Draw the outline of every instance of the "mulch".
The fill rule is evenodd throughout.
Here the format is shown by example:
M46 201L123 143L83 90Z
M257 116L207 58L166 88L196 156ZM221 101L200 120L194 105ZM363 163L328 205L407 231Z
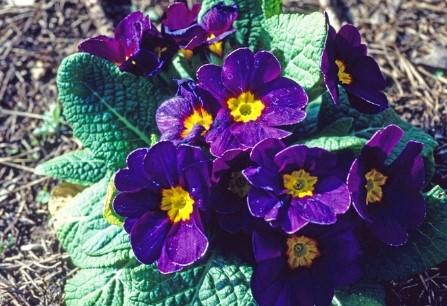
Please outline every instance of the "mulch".
M28 6L7 5L14 0L0 1L0 305L59 305L63 303L63 284L75 271L69 266L67 255L62 252L52 232L47 203L48 193L56 182L33 174L33 168L41 162L80 147L62 118L49 119L49 110L57 114L57 95L55 81L57 68L62 58L76 51L78 40L100 33L110 33L115 23L133 7L159 15L167 1L136 0L132 1L59 0L37 1ZM439 164L435 178L436 182L447 188L447 69L447 2L443 0L299 0L286 2L287 9L297 11L317 10L323 7L336 17L335 23L351 22L358 26L369 45L370 54L378 60L388 81L387 94L392 104L404 118L430 132L440 143L435 158ZM392 282L387 287L387 300L389 305L447 305L447 264L442 264L402 282Z

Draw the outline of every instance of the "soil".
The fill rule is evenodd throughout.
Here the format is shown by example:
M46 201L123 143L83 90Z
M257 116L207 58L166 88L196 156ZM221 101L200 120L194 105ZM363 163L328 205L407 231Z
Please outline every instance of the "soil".
M59 114L55 78L57 68L62 58L76 51L76 45L80 40L94 35L110 33L114 25L133 8L160 15L168 1L136 1L62 0L40 1L0 0L0 305L63 305L63 284L74 272L51 230L51 221L48 211L48 193L57 182L33 174L33 168L39 163L75 149L80 146ZM369 46L370 54L377 59L387 79L387 94L392 104L404 118L428 131L437 138L440 144L435 157L438 164L435 180L446 188L447 184L447 69L447 2L443 0L302 0L298 1L284 1L288 11L328 10L335 26L350 22L358 26ZM392 305L447 305L447 262L438 266L402 282L392 282L387 287L387 304Z

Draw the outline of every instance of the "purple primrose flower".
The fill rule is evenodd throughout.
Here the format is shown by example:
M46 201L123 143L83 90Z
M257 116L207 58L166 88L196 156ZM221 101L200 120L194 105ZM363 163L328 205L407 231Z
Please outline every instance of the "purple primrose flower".
M359 157L354 160L349 173L347 183L352 196L353 205L359 216L366 221L366 226L375 238L389 245L396 246L404 244L407 240L408 230L415 229L423 222L425 215L425 202L421 192L424 185L425 173L423 160L421 156L423 146L420 142L409 141L404 149L396 159L390 164L384 163L404 134L398 126L390 125L375 133L364 147Z
M189 59L192 55L194 50L200 47L206 46L212 52L219 56L223 56L223 49L222 40L236 31L233 28L233 23L237 18L238 14L236 5L225 5L220 2L209 9L200 19L195 22L200 9L195 6L190 11L185 3L175 3L169 7L166 18L163 22L163 32L175 39L180 47L180 51Z
M260 141L267 138L284 138L291 133L277 127L295 124L303 120L306 115L304 108L308 102L308 98L303 88L298 84L290 79L280 76L281 72L280 63L273 54L265 51L260 51L254 54L247 48L240 48L229 54L225 59L222 67L211 64L203 65L197 72L197 77L200 86L207 90L217 99L221 106L212 127L206 136L206 141L210 143L211 153L217 156L222 155L226 150L251 148Z
M157 262L158 269L163 273L169 273L177 271L195 262L204 255L208 247L208 242L201 219L201 211L207 210L208 200L208 191L210 187L210 172L211 164L209 159L201 149L187 145L180 145L177 149L172 142L159 142L149 149L143 148L134 151L127 157L127 168L119 170L115 177L115 185L118 192L113 204L114 209L117 213L125 218L124 228L130 235L131 245L137 259L146 264Z
M280 226L285 232L290 234L294 233L309 223L322 224L332 224L336 222L338 214L344 214L350 207L350 195L343 176L339 169L337 155L319 148L310 148L303 145L294 145L286 148L280 140L274 139L266 139L255 146L251 153L251 159L257 166L247 168L242 172L252 186L248 195L248 206L253 216L261 217L275 227Z
M156 75L172 57L177 50L175 43L171 38L162 35L151 23L149 19L140 12L134 12L125 17L116 27L113 38L102 35L87 39L81 42L78 47L80 52L86 52L106 59L118 65L121 70L132 73L136 75L151 76Z
M260 306L325 306L330 305L336 287L347 285L359 279L361 275L360 263L359 259L361 252L358 241L352 231L352 226L347 222L338 221L336 224L328 226L309 225L294 235L287 235L276 232L254 232L252 240L256 264L252 278L251 284L253 295Z
M212 178L215 184L211 193L211 202L217 214L217 219L221 228L230 233L236 233L242 231L247 232L251 232L251 224L254 219L248 210L247 201L247 196L250 189L250 185L243 175L242 170L248 167L252 164L249 154L249 150L234 149L225 152L221 157L216 158L213 162Z
M373 58L367 55L367 49L366 45L361 43L361 37L358 29L349 24L342 27L337 34L330 24L325 49L323 55L321 67L325 83L331 98L335 104L338 104L339 98L338 85L343 86L347 93L351 104L360 111L366 113L379 113L388 107L388 100L382 91L386 88L386 84L379 67Z
M207 132L210 128L217 113L219 106L218 102L206 91L196 86L195 82L188 80L184 80L179 82L177 95L161 104L156 113L156 119L157 125L161 133L161 139L173 141L175 143L194 143L200 140Z

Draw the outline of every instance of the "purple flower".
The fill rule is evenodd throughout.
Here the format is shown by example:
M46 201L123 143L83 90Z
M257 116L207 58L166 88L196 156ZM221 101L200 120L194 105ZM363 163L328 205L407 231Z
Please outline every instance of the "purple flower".
M361 37L358 29L351 25L344 25L337 34L333 27L329 25L329 30L321 67L327 89L334 103L338 105L339 99L338 85L341 85L347 91L350 103L361 112L368 113L378 113L384 110L388 107L388 100L382 91L386 88L386 84L379 67L373 58L367 55L367 49L366 45L361 43Z
M86 52L106 59L118 65L121 70L132 73L136 75L152 76L158 73L165 64L170 60L177 50L174 41L170 38L164 36L150 23L149 19L140 12L134 12L125 17L116 27L113 38L102 35L87 39L81 42L78 47L80 52Z
M344 182L345 179L339 171L337 155L319 148L309 148L303 145L294 145L286 148L281 141L274 139L267 139L254 147L251 153L251 160L258 166L247 168L242 172L252 186L248 195L248 206L253 216L261 217L275 227L279 226L288 234L294 233L309 223L322 224L332 224L336 222L338 214L346 213L350 205L350 197L348 189Z
M254 297L260 306L272 306L276 305L287 306L325 306L330 305L336 287L350 284L359 279L361 275L359 260L361 252L358 242L352 231L351 225L347 222L338 222L334 225L328 226L320 226L310 225L294 235L286 235L282 233L253 232L253 247L256 264L252 278L251 285Z
M223 56L223 49L222 40L235 31L232 26L238 15L236 5L226 5L219 3L212 7L203 15L201 19L194 23L198 13L198 9L194 6L190 12L185 3L174 3L168 10L167 17L163 22L163 32L174 38L179 45L183 54L188 58L192 55L193 50L205 46L212 52L219 56Z
M366 226L375 238L389 245L398 246L407 242L408 230L415 229L423 222L425 215L425 202L421 193L424 183L425 173L423 160L421 156L423 146L420 142L409 141L404 149L396 159L389 165L385 161L404 134L401 128L394 125L390 125L375 133L364 147L360 155L352 164L348 177L348 186L352 196L353 205L359 216L366 221Z
M265 51L260 51L254 54L247 48L241 48L230 53L224 61L223 67L211 64L203 65L197 72L197 76L200 86L209 91L219 102L221 106L211 129L206 136L206 141L211 144L211 153L217 156L222 155L226 150L251 148L260 141L267 138L284 138L291 133L277 127L298 123L303 120L306 114L304 110L308 100L306 93L300 85L289 79L281 76L281 70L280 63L273 54Z
M201 212L206 210L208 203L208 190L210 186L210 162L203 151L199 148L187 145L180 145L177 149L172 142L160 142L149 149L143 148L134 151L127 157L127 168L119 170L115 176L115 185L118 192L113 204L114 209L117 213L125 218L124 228L130 235L131 246L138 260L145 264L156 262L161 273L168 273L178 271L200 259L205 253L208 247L208 240L205 234L201 218Z
M157 125L161 133L161 139L173 141L175 143L194 143L200 140L205 135L210 128L216 116L219 105L215 99L206 91L197 87L193 81L188 80L184 80L179 82L177 95L161 104L156 113L156 119Z
M212 178L215 185L212 190L211 195L211 201L217 214L217 219L221 228L230 233L236 233L242 231L247 232L251 232L251 224L254 219L249 212L247 204L247 196L250 189L250 185L243 175L241 171L252 164L250 159L248 150L235 149L227 151L220 157L216 158L213 162Z

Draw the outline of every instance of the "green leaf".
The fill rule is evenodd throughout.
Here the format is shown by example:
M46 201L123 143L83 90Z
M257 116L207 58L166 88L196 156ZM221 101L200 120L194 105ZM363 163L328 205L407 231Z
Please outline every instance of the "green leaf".
M383 281L403 279L437 265L443 261L447 260L447 194L441 187L437 186L430 191L425 195L427 206L427 211L426 218L423 225L418 229L410 233L409 240L404 246L398 247L392 247L381 244L367 245L368 249L365 253L366 257L364 262L366 263L365 275L365 279L376 281Z
M336 291L332 302L332 306L352 306L356 305L369 306L385 306L385 293L384 286L380 284L373 284L361 282L359 283Z
M238 7L238 18L234 23L234 27L236 30L235 37L238 43L243 46L248 46L253 50L257 49L262 33L261 23L264 17L260 0L204 0L202 3L202 7L198 17L199 18L214 5L221 2L227 5L231 5L236 4Z
M294 80L304 87L311 99L319 95L323 92L324 88L322 84L322 76L320 67L322 55L327 34L327 28L325 19L323 13L313 13L308 15L296 14L282 14L271 17L263 21L262 25L265 32L263 36L263 43L265 48L272 51L280 60L283 68L284 75Z
M55 218L54 222L58 238L62 246L68 253L74 265L81 268L117 267L126 264L133 256L130 246L128 236L121 227L108 224L103 217L103 203L106 193L109 177L107 176L99 182L86 189L77 195L63 208L58 213Z
M99 180L105 176L107 170L105 162L99 159L96 159L88 149L83 149L85 150L70 152L45 162L37 166L35 170L36 174L49 176L75 184L85 185L89 185L99 181Z
M262 0L262 9L266 18L268 18L272 16L281 14L282 10L282 1L280 0Z
M319 135L326 136L340 136L349 135L351 132L353 124L353 118L347 117L343 118L341 118L332 123L331 124L320 131Z
M157 85L154 79L149 80L143 77L138 77L128 73L121 72L117 66L110 62L98 57L84 53L76 53L64 59L58 70L57 79L59 98L62 103L64 116L73 129L74 135L80 139L84 146L90 149L95 158L105 161L108 168L113 169L122 166L128 153L139 146L148 146L152 144L151 135L158 133L155 123L155 114L157 106L166 98L166 94L162 91L162 86Z
M301 122L294 126L293 131L293 135L298 139L303 139L308 137L318 132L318 116L321 102L317 101L313 101L307 105L306 110L306 118Z
M364 138L353 136L320 136L322 137L311 138L307 140L300 142L300 143L304 144L309 147L318 147L332 152L344 150L352 150L356 152L360 151L366 142Z

